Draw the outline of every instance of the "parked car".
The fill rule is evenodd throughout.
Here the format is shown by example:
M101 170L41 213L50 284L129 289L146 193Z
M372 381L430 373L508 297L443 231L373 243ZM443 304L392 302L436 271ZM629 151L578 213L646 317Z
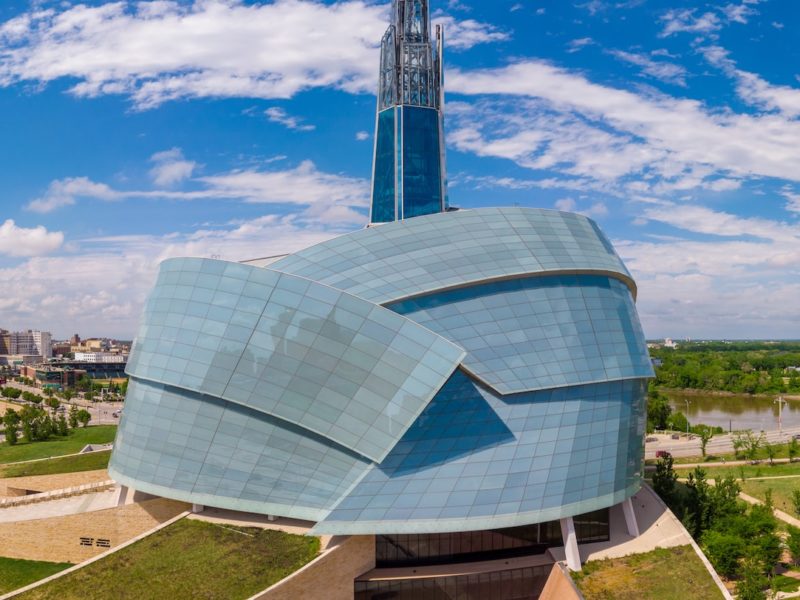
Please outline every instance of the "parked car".
M800 440L800 433L799 434L795 434L791 437L796 440Z
M654 442L658 441L658 438L653 436L648 436L650 437L646 437L645 441L648 442Z
M668 451L664 450L658 450L656 453L656 458L659 458L671 456L671 455Z
M679 440L680 438L680 434L674 433L671 435L671 439L675 440Z
M113 418L118 418L120 417L122 412L121 410L118 410L111 413Z

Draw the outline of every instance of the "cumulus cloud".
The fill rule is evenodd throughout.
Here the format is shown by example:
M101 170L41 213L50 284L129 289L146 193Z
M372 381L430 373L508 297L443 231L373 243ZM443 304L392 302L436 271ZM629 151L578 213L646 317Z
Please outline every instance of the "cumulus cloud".
M150 172L150 176L155 184L161 186L171 186L190 178L198 164L193 161L186 160L181 149L177 148L176 148L154 154L150 159L155 165Z
M139 109L151 108L169 100L205 97L247 97L284 100L306 89L325 87L356 93L371 93L375 85L379 41L386 27L388 6L360 0L348 0L328 4L307 0L277 0L271 3L249 4L239 0L213 0L138 2L130 1L109 2L96 7L82 4L55 9L30 11L0 26L0 87L23 81L47 83L63 78L77 80L70 93L86 98L116 93L129 95ZM502 41L509 36L489 24L443 17L439 20L447 26L447 44L460 51L480 43Z
M49 232L44 226L38 226L34 228L25 228L17 226L14 220L8 219L0 227L0 255L5 255L13 257L27 257L47 255L60 248L65 240L62 232ZM4 290L6 297L12 294L13 290L6 286Z
M369 139L370 138L370 134L366 131L358 131L355 136L357 141L365 141Z
M32 323L59 336L65 336L78 331L87 335L105 335L126 338L132 336L160 262L167 258L180 256L203 257L217 256L225 260L238 261L293 252L325 240L346 230L339 227L310 226L295 215L281 216L269 215L241 222L223 224L189 233L174 232L163 236L141 235L119 236L76 240L73 248L54 256L31 258L12 267L0 268L0 278L6 285L7 292L0 301L5 327L18 328L30 327Z
M29 203L27 209L43 213L74 204L81 198L105 201L120 201L130 199L145 199L183 201L216 199L258 204L291 205L305 207L303 214L308 220L321 221L327 219L334 223L358 223L365 217L358 211L368 206L369 184L367 180L319 171L312 161L304 161L296 167L280 170L240 170L192 179L200 189L186 191L170 190L118 190L84 177L68 178L52 182L44 196ZM154 160L158 163L152 174L157 183L168 184L182 180L187 170L193 170L195 163L184 160L181 151L172 150L155 155ZM181 167L181 163L189 163L191 167Z
M604 182L614 181L622 185L634 180L639 185L678 189L688 186L725 190L740 185L743 179L769 177L799 182L800 174L796 167L796 149L800 143L800 122L771 114L759 115L712 111L696 100L675 98L649 91L634 92L593 83L584 76L542 61L526 61L500 68L465 72L455 70L448 75L450 92L479 97L477 101L462 105L457 102L448 105L452 126L449 141L457 148L480 155L507 158L527 168L556 170L564 174ZM491 101L480 98L491 95Z
M107 185L94 182L85 177L74 177L53 181L43 196L32 201L25 207L29 210L40 213L48 213L60 208L75 204L76 198L83 197L89 197L107 201L119 200L121 197L120 193L113 190Z

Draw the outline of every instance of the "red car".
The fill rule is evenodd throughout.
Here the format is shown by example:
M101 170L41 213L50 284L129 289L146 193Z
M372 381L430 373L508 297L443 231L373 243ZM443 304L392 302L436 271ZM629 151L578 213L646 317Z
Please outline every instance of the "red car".
M671 456L671 455L668 451L664 450L658 450L656 453L656 458L662 458Z

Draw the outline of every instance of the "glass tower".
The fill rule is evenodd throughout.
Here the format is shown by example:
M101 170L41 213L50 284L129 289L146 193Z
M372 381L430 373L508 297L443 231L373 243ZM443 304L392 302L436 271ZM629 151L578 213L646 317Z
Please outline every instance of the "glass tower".
M382 40L370 224L379 224L446 211L448 207L443 122L444 89L443 82L443 32L440 26L436 27L436 44L432 42L428 0L392 0L392 22Z

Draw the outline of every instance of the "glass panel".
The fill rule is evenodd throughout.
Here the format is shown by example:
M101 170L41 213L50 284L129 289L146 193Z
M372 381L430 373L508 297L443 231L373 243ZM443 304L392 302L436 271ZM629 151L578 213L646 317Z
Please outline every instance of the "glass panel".
M395 108L382 111L378 116L377 139L375 154L373 193L371 223L384 223L396 221L395 208Z
M423 108L403 107L403 137L404 141L403 152L403 196L404 208L403 215L405 219L442 212L442 175L440 162L439 115L437 111Z

